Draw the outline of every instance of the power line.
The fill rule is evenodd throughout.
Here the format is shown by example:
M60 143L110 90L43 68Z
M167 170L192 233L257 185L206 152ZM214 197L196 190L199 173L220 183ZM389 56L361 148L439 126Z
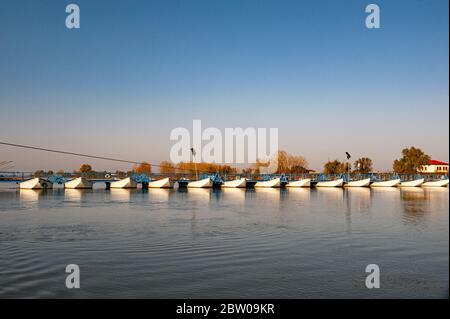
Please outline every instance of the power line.
M27 145L10 143L6 142L1 142L0 140L0 145L3 145L15 147L36 150L50 152L55 153L76 156L90 158L105 160L118 162L132 164L138 164L136 165L145 164L142 162L120 159L107 157L80 153L65 151L46 148ZM173 167L173 169L193 171L196 169L186 168L181 168ZM162 167L169 167L166 165L160 165L156 164L148 163L149 165L161 168ZM211 173L208 171L204 171L198 170L205 173Z
M0 163L0 169L5 170L5 171L14 168L13 161L3 161L1 162Z
M37 150L56 153L70 155L83 157L99 159L112 161L125 163L134 164L141 164L141 162L132 161L120 159L111 158L107 157L92 155L85 154L72 152L57 150L51 149L32 146L26 145L16 144L4 142L0 142L0 144L10 146L29 149Z

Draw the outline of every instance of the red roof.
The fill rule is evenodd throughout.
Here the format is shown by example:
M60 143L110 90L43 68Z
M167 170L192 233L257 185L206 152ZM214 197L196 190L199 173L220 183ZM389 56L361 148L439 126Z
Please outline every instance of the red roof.
M437 160L429 160L428 165L449 165L448 163L439 161Z

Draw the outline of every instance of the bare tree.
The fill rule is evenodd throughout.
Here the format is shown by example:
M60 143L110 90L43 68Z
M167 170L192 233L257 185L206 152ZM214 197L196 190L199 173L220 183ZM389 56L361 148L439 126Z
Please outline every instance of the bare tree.
M358 159L354 162L354 168L356 173L365 174L369 173L373 171L373 161L369 158L367 157L363 157Z
M285 151L280 150L276 156L277 165L277 169L276 173L280 174L283 173L303 173L307 171L308 161L302 156L290 154Z
M160 173L163 174L173 174L175 171L175 166L172 162L166 161L162 161L160 164Z
M324 173L327 174L338 174L345 173L346 171L346 165L336 159L337 160L330 161L324 164Z
M151 174L152 170L151 171L151 166L150 164L146 162L143 162L138 165L135 165L133 168L133 172L139 174Z

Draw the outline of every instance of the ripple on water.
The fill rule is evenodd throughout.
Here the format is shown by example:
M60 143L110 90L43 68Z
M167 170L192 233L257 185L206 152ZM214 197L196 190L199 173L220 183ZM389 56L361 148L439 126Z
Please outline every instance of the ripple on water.
M332 297L441 297L448 289L448 190L430 191L408 194L398 190L386 192L368 189L363 192L332 191L280 192L276 190L244 192L179 192L175 190L157 193L134 191L111 193L101 190L74 192L52 192L22 195L19 191L0 192L0 248L2 255L0 262L0 297L174 297L178 298L227 297L267 298ZM386 288L376 294L364 288L365 266L370 263L380 264ZM80 264L83 289L73 292L65 288L65 266L70 263Z

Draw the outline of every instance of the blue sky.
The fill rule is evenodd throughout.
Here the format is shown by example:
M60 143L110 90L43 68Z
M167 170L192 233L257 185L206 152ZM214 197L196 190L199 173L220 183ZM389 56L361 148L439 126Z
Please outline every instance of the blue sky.
M327 159L344 159L344 151L373 158L376 169L389 169L404 147L419 146L436 159L449 161L448 0L371 1L256 1L251 0L117 1L75 1L81 8L81 29L71 31L65 27L65 7L70 1L0 1L0 137L4 141L157 163L168 158L171 145L169 134L174 127L192 128L192 119L201 119L205 127L279 127L280 148L306 157L312 168L320 169ZM14 160L16 170L32 170L40 168L73 170L86 160L99 169L127 168L126 165L35 152L0 146L0 160ZM375 3L381 7L381 29L370 30L365 27L365 5Z

